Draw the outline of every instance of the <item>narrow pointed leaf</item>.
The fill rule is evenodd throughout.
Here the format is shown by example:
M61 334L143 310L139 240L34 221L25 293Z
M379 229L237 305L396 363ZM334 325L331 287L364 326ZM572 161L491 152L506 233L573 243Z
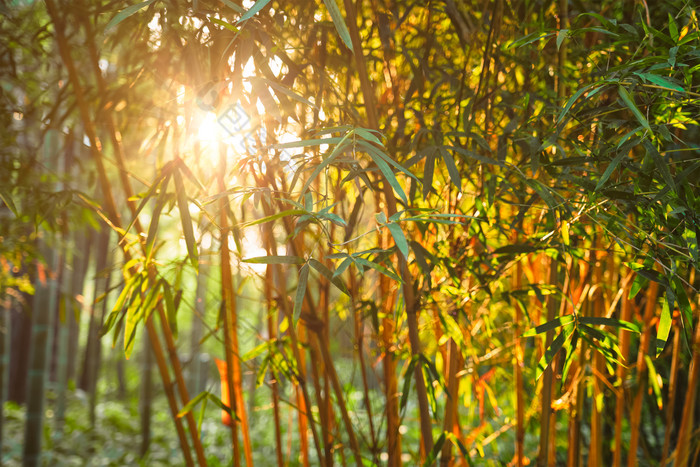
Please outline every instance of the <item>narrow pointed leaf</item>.
M293 312L293 322L295 325L298 321L301 312L303 301L305 295L309 273L309 267L308 262L301 267L296 291L295 296Z
M614 171L620 164L626 155L624 152L620 152L611 162L606 169L597 184L594 191L598 191L603 187Z
M271 0L257 0L255 4L239 19L238 23L245 21L251 18L258 12L268 4Z
M324 265L317 260L313 259L310 259L308 264L309 264L322 275L327 279L334 285L342 292L347 295L349 295L347 288L343 282L340 277L334 276L332 272Z
M305 259L295 256L262 256L260 257L256 257L244 259L242 261L247 263L258 264L303 264Z
M636 118L643 127L647 130L651 132L652 131L648 121L636 105L632 97L629 93L621 84L618 88L618 92L625 105L630 109Z
M393 222L386 225L390 232L400 252L403 254L404 258L407 258L409 250L408 243L404 234L404 233L399 224Z
M332 20L339 35L346 46L350 51L354 52L350 35L347 26L343 17L335 0L323 0L331 16Z
M181 219L182 226L189 258L192 265L197 272L198 270L198 252L192 224L192 220L190 215L187 195L185 191L181 173L176 170L174 174L174 178L177 197L177 201Z
M127 7L122 10L113 17L104 29L107 31L114 27L125 19L153 3L156 0L146 0L146 1Z

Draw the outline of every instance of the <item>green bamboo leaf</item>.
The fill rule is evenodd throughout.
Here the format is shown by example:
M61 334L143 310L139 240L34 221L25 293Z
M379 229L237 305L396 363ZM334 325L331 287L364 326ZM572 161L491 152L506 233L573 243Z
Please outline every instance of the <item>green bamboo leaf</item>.
M402 415L406 407L409 395L411 383L415 369L415 367L418 362L418 358L421 354L417 354L412 357L405 373L404 372L404 377L400 402L400 411Z
M293 311L293 324L297 324L301 312L303 301L305 295L309 273L309 264L305 263L300 269L298 282L296 290Z
M343 259L343 260L338 266L334 272L332 276L336 277L340 276L352 263L353 265L353 258L352 258L348 256Z
M223 403L220 398L215 395L211 393L207 394L208 399L215 403L220 409L224 411L230 415L232 420L240 421L240 419L235 412L233 412L231 408Z
M295 256L260 256L262 257L257 257L242 259L243 262L255 264L303 264L305 259Z
M153 249L157 235L159 223L162 211L167 201L167 194L164 186L163 190L158 197L151 218L151 220L147 234L145 252L147 260L151 259L153 255Z
M368 154L378 167L382 173L384 177L388 182L393 189L405 204L408 204L407 196L396 178L393 172L387 163L382 157L377 154L377 151L367 151ZM367 144L368 147L372 145Z
M355 262L363 266L373 269L382 274L398 282L402 282L401 278L397 274L386 268L376 263L360 257L356 257Z
M344 19L335 0L324 0L324 4L325 4L331 16L332 20L339 35L346 46L351 52L354 52L350 34Z
M622 85L618 85L618 92L624 103L627 107L631 110L635 117L644 128L650 132L652 131L648 121L636 105L632 97L626 89Z
M366 152L371 156L374 155L379 158L380 158L395 168L400 172L417 181L420 182L420 179L408 169L393 159L382 150L369 142L364 140L360 140L356 142L360 149Z
M672 314L671 312L674 306L675 299L675 295L671 287L669 285L666 289L666 296L663 302L661 314L659 318L656 340L656 358L660 355L664 348L668 339L672 323Z
M353 133L354 132L348 132L341 140L332 151L320 164L316 166L312 173L307 180L302 188L301 193L305 194L310 186L318 175L338 157L351 144L350 139Z
M105 27L105 32L109 30L114 27L125 19L153 3L156 0L148 0L125 8L115 15Z
M677 25L674 18L673 17L670 13L668 13L669 25L669 32L670 36L674 43L677 43L679 38L679 33Z
M181 173L177 169L174 173L174 177L177 200L179 210L189 259L195 271L198 271L198 252L195 238L193 230L192 220L190 215L187 195L185 191Z
M450 178L452 182L457 188L461 192L461 177L454 160L452 156L449 152L444 146L440 146L438 149L444 162L445 162Z
M273 145L273 148L278 149L288 149L304 147L318 146L324 144L330 145L334 144L338 144L346 138L344 137L331 137L329 138L325 138L302 140L295 141L277 144Z
M653 84L672 90L684 93L686 92L683 87L659 75L654 74L650 73L641 73L635 72L634 74Z
M655 147L650 142L645 140L643 144L652 158L657 169L658 169L667 185L670 189L675 191L675 183L669 169L668 165Z
M269 0L257 0L253 6L238 20L238 24L251 18L271 1Z
M660 385L659 384L660 379L657 372L655 367L649 355L645 355L644 357L647 364L648 374L648 382L654 393L658 409L663 411L663 399Z
M673 289L681 314L681 323L684 331L683 333L685 342L689 351L691 346L693 324L692 323L692 309L687 295L680 279L676 276L673 277L672 282Z
M556 44L557 50L559 50L563 41L567 37L569 29L560 29L557 33Z
M177 312L177 308L176 302L174 298L170 284L164 281L163 282L163 293L165 300L166 313L168 324L172 332L174 338L177 339L178 333L178 329L176 317Z
M15 217L19 217L19 214L13 201L11 195L10 191L4 187L0 187L0 199L14 215Z
M183 417L190 412L202 401L207 399L210 393L207 391L203 391L189 401L180 411L177 415L178 419Z
M570 110L576 101L586 92L595 86L599 85L598 83L594 83L585 86L576 91L569 99L562 110L557 118L556 125L560 124L563 119Z
M550 330L569 324L574 321L574 315L572 314L556 318L548 322L531 329L530 329L523 334L522 337L529 337L534 336Z
M380 139L374 134L375 132L362 128L357 128L354 130L357 135L365 140L375 144L381 147L384 147L384 145Z
M423 467L428 467L432 466L435 462L439 453L441 452L442 447L445 442L446 438L446 432L442 432L441 434L435 442L434 446L430 453L426 458L423 464L422 463Z
M215 24L216 24L223 27L228 30L234 33L238 33L239 29L227 22L209 15L208 19Z
M620 152L611 162L606 169L597 184L594 191L598 191L599 189L603 187L614 171L619 165L626 156L625 152Z
M550 366L556 355L561 349L565 342L571 338L576 328L572 325L566 327L559 333L538 363L537 369L536 380L539 380L542 375Z
M697 268L699 262L699 249L698 242L697 233L694 227L690 227L686 226L684 230L683 236L686 242L687 247L690 254Z
M253 221L247 222L241 225L242 228L248 227L274 221L281 218L289 216L308 214L307 210L295 209L290 209L259 219Z
M275 90L303 104L313 108L317 108L317 106L308 100L304 98L300 95L294 92L285 86L272 80L260 77L254 76L247 79L251 80L255 80L260 81L266 84Z
M409 250L408 243L404 234L404 233L399 224L391 222L386 225L395 241L396 245L401 253L403 254L404 258L408 257Z
M599 317L580 317L579 320L580 323L592 325L600 325L618 327L636 333L640 333L641 331L638 325L626 321L613 318Z
M317 260L311 258L308 263L322 275L332 283L337 288L346 295L350 295L345 285L340 278L341 277L334 276L332 272L324 265Z
M247 362L261 355L267 351L270 347L270 342L264 341L255 347L244 354L241 358L242 361Z

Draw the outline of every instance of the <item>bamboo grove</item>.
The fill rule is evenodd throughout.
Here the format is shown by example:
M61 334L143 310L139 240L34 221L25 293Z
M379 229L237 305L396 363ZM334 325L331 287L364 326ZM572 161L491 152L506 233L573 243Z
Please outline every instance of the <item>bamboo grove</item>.
M1 129L0 162L0 399L23 404L23 434L7 432L11 421L0 412L0 462L42 465L59 446L53 433L66 433L67 391L86 393L91 430L100 423L105 361L116 356L123 386L124 366L137 365L141 443L137 455L148 456L155 397L167 401L167 425L182 465L455 465L700 465L700 331L697 288L700 157L700 27L693 1L492 1L288 0L22 1L0 2ZM225 449L213 445L208 428L226 430Z

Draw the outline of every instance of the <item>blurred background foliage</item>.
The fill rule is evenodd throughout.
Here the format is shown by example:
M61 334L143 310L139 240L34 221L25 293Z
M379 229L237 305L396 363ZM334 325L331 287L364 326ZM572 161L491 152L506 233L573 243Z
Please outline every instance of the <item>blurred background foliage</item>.
M695 4L685 1L600 2L519 0L467 1L236 1L18 1L0 2L0 317L0 460L6 465L435 465L696 465L700 460L698 279L700 34Z

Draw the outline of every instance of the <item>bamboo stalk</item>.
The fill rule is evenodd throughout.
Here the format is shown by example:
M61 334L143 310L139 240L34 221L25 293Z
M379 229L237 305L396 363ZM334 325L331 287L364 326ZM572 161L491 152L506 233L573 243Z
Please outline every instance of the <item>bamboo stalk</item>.
M694 429L695 406L697 398L698 388L700 385L700 319L696 319L695 331L692 346L692 358L689 369L687 390L685 396L681 424L679 429L675 455L676 460L674 466L681 467L685 467L691 465L689 462L690 458L691 434Z
M277 372L272 368L272 379L269 384L272 396L273 410L273 420L275 436L275 445L277 466L280 467L284 466L284 462L281 433L280 418L280 403L278 379ZM266 268L264 282L264 294L267 311L267 325L268 337L271 341L276 339L277 329L277 314L274 308L273 301L274 279L274 271L272 265L267 265ZM272 256L273 244L274 240L270 223L262 225L263 240L267 254Z
M676 329L674 335L670 374L669 377L667 402L665 407L666 411L666 426L663 449L660 465L664 467L667 463L671 442L671 437L673 425L673 419L675 407L676 393L678 381L678 372L680 360L680 336L683 331L676 321Z
M630 421L630 444L628 458L628 467L635 467L637 464L637 449L639 441L643 397L646 388L647 368L645 357L648 351L653 329L652 321L654 317L659 287L658 281L651 281L646 296L646 305L643 320L644 329L640 341L636 366L637 370L637 376L636 381L637 385L632 407Z
M55 29L55 36L61 58L67 70L86 135L90 143L92 157L97 167L98 180L105 199L106 218L111 225L117 228L121 227L120 215L116 205L104 164L101 149L101 144L97 137L94 125L89 113L88 107L64 32L65 25L63 19L58 13L54 0L45 0L46 7ZM181 421L177 416L178 411L173 392L166 387L166 394L169 398L169 404L173 421L179 434L183 430ZM191 456L186 438L179 437L183 455L191 461ZM168 374L166 362L157 358L157 362L161 376ZM150 335L156 333L151 321L147 319L146 326ZM162 354L162 349L153 348L155 355ZM127 259L131 256L126 249L124 253ZM151 339L152 345L156 345L157 340ZM165 380L163 380L164 388L166 385ZM163 363L166 367L160 367ZM189 465L193 465L190 461Z
M616 375L617 385L615 415L615 439L613 461L613 467L622 467L622 425L624 417L625 407L625 380L627 372L625 365L621 363L617 366ZM626 321L631 321L632 311L632 304L629 295L630 286L634 273L630 272L623 281L622 288L623 290L620 319ZM625 362L629 357L630 333L622 330L619 332L620 352Z
M524 400L523 396L524 390L522 373L524 366L524 352L519 324L523 322L523 311L518 301L514 305L514 338L515 342L514 355L514 372L516 399L516 414L515 459L516 467L524 467L524 439L525 435L524 416ZM522 286L522 279L523 271L522 262L518 261L515 268L513 280L513 290L519 290ZM518 243L517 233L513 242Z
M591 414L591 437L590 441L588 463L589 467L594 467L602 465L602 447L603 443L602 424L603 397L604 393L603 383L601 381L601 375L606 371L604 359L600 352L595 352L593 358L593 365L595 370L592 375L593 395ZM594 250L593 255L595 259L593 271L593 280L594 286L591 290L592 299L591 316L596 317L604 317L605 313L603 298L603 269L604 253L601 251L595 252ZM600 249L600 232L597 232L595 245Z
M369 127L375 130L379 130L376 99L370 83L357 24L358 15L352 0L344 0L345 9L348 19L348 27L354 51L354 56L360 81ZM398 269L404 285L402 288L406 310L406 319L412 356L418 356L421 352L421 348L418 330L418 310L413 288L413 280L408 268L406 260L402 254L398 254ZM421 367L417 364L414 369L414 375L420 415L421 443L424 455L431 454L433 447L432 424L425 383ZM387 218L397 213L395 198L390 185L386 181L382 183L387 209Z
M551 403L552 399L553 373L553 367L551 364L544 372L542 379L540 431L539 453L537 463L538 466L544 466L548 465L549 450L550 444L550 420L552 413ZM549 264L549 273L548 282L551 286L555 286L558 282L558 264L554 258L551 258ZM550 295L547 304L547 322L554 319L558 306L558 304L553 295ZM545 339L545 349L549 348L553 340L553 331L547 331Z

